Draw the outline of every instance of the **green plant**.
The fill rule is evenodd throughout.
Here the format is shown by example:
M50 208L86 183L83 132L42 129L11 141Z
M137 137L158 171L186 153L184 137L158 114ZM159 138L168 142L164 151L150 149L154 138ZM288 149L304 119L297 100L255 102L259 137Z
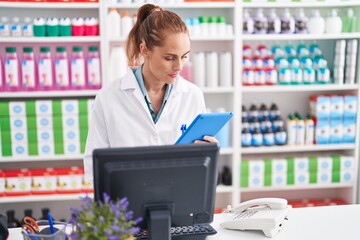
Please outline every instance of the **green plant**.
M76 230L70 235L71 239L90 240L109 240L132 239L133 235L140 231L140 228L135 226L143 219L139 218L133 221L133 212L127 210L129 203L126 197L120 200L112 201L108 195L104 192L103 197L103 201L96 202L86 195L85 197L81 198L82 202L80 209L70 208L72 216L69 222L75 226Z

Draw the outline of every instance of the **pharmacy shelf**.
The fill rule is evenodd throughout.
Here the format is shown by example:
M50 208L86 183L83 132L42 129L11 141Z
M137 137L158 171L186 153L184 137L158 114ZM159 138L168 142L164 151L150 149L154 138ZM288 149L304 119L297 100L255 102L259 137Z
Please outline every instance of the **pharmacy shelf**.
M235 3L233 2L188 2L186 3L175 3L171 4L163 3L159 4L162 8L169 9L175 9L196 8L202 8L200 9L209 8L218 8L222 9L227 8L231 9L235 7ZM109 4L105 4L105 8L110 9L110 8L131 9L136 9L142 6L144 4L133 4L113 3L107 3Z
M216 192L219 193L232 193L233 189L233 188L232 186L218 185L216 189Z
M191 37L190 35L191 41L213 42L214 41L233 41L235 38L235 36L228 36L210 37ZM111 43L125 43L126 39L122 37L108 37L108 41Z
M202 88L202 90L204 94L217 93L232 93L234 92L234 88L232 87L219 87L217 88Z
M22 3L16 2L0 2L0 8L26 8L47 9L98 9L100 5L99 3L77 3L67 2L69 3L64 2L58 3L38 2L29 3L25 2L20 2Z
M332 151L351 150L355 150L356 146L355 144L325 144L323 145L311 145L295 146L297 145L289 146L273 146L265 147L267 146L257 147L241 148L241 154L258 154L279 153L300 152L307 152L328 151Z
M1 157L0 161L0 165L2 163L6 163L25 162L32 162L30 163L38 162L47 161L45 162L56 161L66 161L81 160L82 162L83 156L82 154L76 154L72 155L66 154L68 155L63 155L43 156L36 156L16 157Z
M243 41L278 41L282 40L287 41L287 40L291 41L308 40L326 40L345 39L349 39L360 38L360 33L343 33L339 34L250 34L246 34L242 36Z
M84 197L87 195L84 193L78 193L76 194L57 194L39 195L35 195L15 196L10 196L0 197L0 204L3 203L12 203L31 202L40 202L57 201L78 200L81 198L79 197ZM88 195L92 198L92 193Z
M82 36L78 37L0 37L0 43L86 43L95 42L99 43L100 41L100 36Z
M329 92L334 91L359 90L359 86L356 84L346 84L342 85L334 84L314 84L312 85L285 85L263 86L243 86L240 90L244 93L261 93L270 92L268 93L277 92L300 92L327 91Z
M233 149L231 148L220 148L220 155L229 155L233 154Z
M313 189L327 189L346 188L352 188L354 187L354 183L331 183L327 184L312 184L291 186L275 187L263 187L245 188L241 188L241 190L240 191L245 193L248 192L258 192L277 191L285 191Z
M348 1L342 1L330 0L332 1L314 2L281 2L275 3L277 2L265 2L261 3L251 2L243 3L242 7L245 8L275 8L279 7L284 8L300 8L298 7L307 8L324 8L345 7L349 7L360 6L360 2L356 0Z
M62 91L36 91L30 92L32 91L24 92L0 92L0 99L8 99L29 98L52 98L73 97L95 97L98 91L99 90L66 90Z

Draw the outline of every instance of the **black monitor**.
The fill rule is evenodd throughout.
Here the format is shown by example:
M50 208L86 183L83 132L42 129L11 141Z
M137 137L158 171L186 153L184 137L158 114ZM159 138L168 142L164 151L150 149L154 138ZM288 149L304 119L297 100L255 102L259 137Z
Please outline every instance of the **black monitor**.
M155 240L170 239L170 227L174 227L205 224L212 222L214 210L217 179L217 162L219 149L217 145L210 143L206 144L195 144L121 148L97 149L93 152L94 186L94 197L96 201L102 200L104 191L114 200L127 197L129 201L129 209L133 211L135 219L140 216L144 219L140 224L140 229L147 229L149 238Z

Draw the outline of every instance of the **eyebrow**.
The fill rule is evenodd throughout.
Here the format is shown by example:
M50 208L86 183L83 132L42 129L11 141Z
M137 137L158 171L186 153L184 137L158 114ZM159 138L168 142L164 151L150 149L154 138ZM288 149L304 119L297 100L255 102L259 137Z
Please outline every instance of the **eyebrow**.
M178 56L176 54L168 53L167 53L164 55L171 56ZM189 54L190 50L189 51L182 55L183 56Z

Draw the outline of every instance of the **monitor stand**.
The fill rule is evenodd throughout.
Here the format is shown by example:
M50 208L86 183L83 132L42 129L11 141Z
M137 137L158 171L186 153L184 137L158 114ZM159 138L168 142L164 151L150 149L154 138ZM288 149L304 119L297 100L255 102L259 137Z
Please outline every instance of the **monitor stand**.
M170 226L171 228L171 209L170 211L167 207L161 209L157 208L148 210L148 231L149 239L152 240L167 240L171 239Z

